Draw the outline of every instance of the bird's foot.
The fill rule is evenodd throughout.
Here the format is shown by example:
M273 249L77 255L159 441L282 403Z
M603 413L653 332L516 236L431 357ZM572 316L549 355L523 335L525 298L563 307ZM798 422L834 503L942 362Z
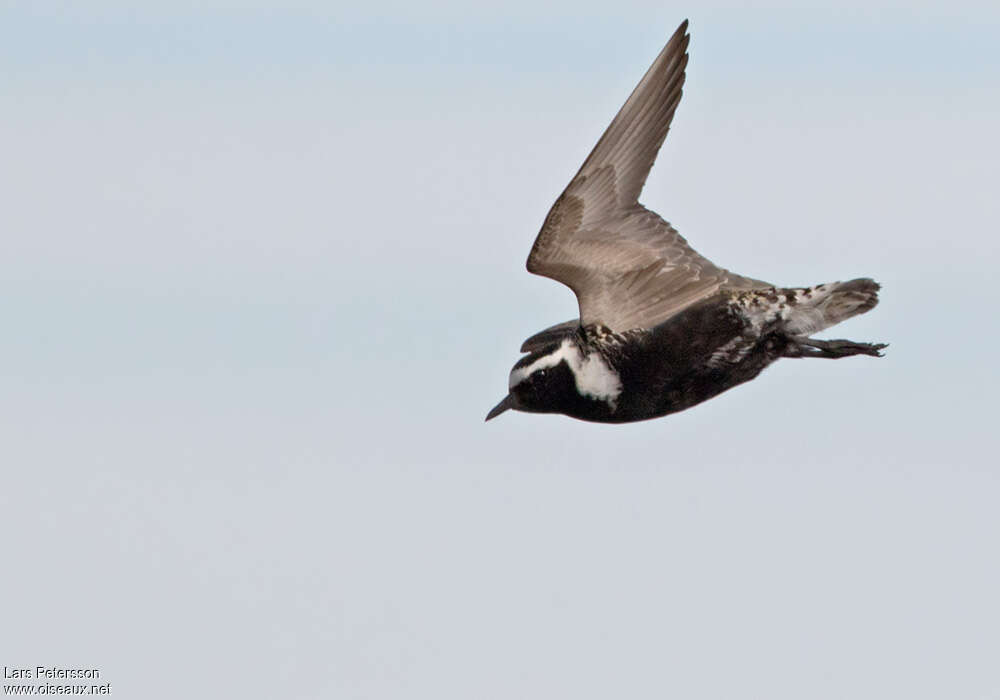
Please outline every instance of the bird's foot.
M824 340L797 337L792 339L785 352L785 357L818 357L835 359L849 356L862 354L877 357L883 357L882 350L889 346L884 343L861 343L842 339Z

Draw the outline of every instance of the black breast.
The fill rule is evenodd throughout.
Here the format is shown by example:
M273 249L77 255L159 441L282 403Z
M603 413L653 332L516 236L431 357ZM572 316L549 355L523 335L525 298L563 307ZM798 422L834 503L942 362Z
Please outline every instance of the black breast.
M614 419L621 422L643 420L683 410L715 396L732 387L755 378L765 367L781 356L788 342L775 325L754 331L743 316L730 306L728 295L717 295L686 310L648 331L636 342L626 344L616 362L624 387Z

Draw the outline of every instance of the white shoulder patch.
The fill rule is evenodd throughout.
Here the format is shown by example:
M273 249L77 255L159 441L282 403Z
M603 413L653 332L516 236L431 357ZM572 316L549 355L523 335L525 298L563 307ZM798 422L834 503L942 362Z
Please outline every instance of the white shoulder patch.
M623 388L619 374L609 366L602 356L597 351L584 355L574 342L565 338L557 349L528 366L512 370L508 384L511 390L536 371L553 367L565 360L573 374L577 390L581 395L607 402L614 408L617 403L617 399Z

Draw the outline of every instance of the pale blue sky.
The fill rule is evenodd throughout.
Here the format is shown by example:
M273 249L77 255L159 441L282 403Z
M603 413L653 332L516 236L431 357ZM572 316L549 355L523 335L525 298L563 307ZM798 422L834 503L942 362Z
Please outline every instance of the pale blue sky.
M0 311L3 317L0 525L5 533L0 665L97 665L120 697L515 698L990 698L1000 696L999 474L995 465L998 175L1000 102L1000 9L971 3L724 4L370 3L343 9L321 3L0 3L0 154ZM881 306L835 330L835 337L891 342L886 359L777 363L758 380L684 413L636 426L594 426L559 417L509 414L484 426L525 336L576 314L572 294L522 267L545 213L677 23L691 19L691 59L683 104L643 196L705 255L742 273L793 285L870 275L885 284Z

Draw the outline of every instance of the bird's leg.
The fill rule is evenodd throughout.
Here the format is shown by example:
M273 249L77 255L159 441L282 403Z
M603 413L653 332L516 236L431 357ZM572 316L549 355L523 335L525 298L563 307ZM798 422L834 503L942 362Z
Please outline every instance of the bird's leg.
M884 343L862 343L841 339L823 340L801 337L792 337L784 353L784 357L818 357L835 359L854 355L863 354L878 357L882 356L882 350L888 346Z

